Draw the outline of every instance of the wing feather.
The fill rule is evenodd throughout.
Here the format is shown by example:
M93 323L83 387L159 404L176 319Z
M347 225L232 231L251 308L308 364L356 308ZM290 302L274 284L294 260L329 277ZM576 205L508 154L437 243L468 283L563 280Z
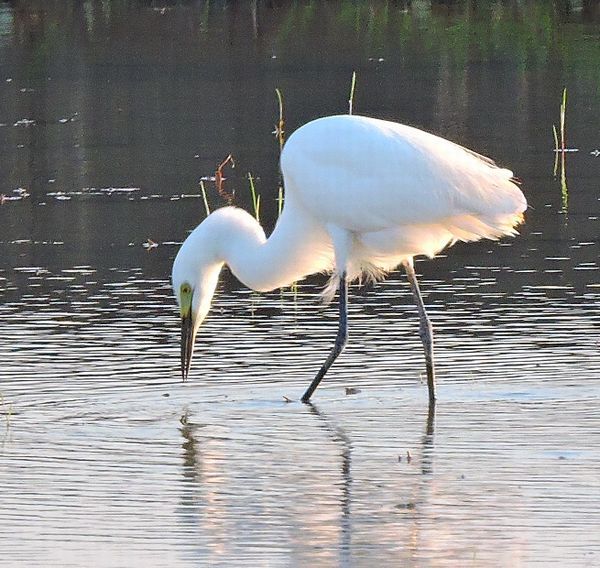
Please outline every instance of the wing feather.
M299 203L324 223L334 223L351 231L362 232L380 231L400 225L446 223L449 229L457 239L466 239L477 219L481 230L479 236L494 238L511 231L528 205L522 193L512 180L512 172L497 166L494 161L452 142L412 127L365 117L342 115L316 120L299 129L289 138L282 155L282 166L287 190L295 193ZM470 219L465 226L456 225L456 219Z

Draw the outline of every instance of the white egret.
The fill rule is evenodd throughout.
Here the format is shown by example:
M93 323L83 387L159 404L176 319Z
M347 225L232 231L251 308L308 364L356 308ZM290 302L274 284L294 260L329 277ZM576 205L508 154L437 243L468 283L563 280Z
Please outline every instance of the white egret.
M304 125L291 135L282 151L281 165L285 186L285 205L274 230L268 239L259 223L248 213L236 207L225 207L212 212L185 240L174 261L172 279L181 315L181 370L184 381L189 373L196 334L209 309L221 268L226 263L240 282L257 291L267 291L286 286L313 273L331 271L331 278L323 293L328 300L339 290L339 326L333 349L302 398L306 402L346 344L348 335L347 308L348 283L362 276L376 280L400 265L404 267L418 308L421 340L424 346L430 403L436 399L432 330L419 289L412 259L419 255L433 256L456 241L473 241L517 234L515 227L522 222L527 203L508 170L497 167L491 160L442 138L409 126L361 116L340 115L321 118Z

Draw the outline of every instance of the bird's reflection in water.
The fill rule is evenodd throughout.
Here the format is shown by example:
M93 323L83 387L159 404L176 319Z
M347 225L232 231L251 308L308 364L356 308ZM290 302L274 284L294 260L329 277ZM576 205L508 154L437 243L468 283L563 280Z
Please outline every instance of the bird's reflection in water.
M195 426L189 421L189 409L184 407L180 420L180 431L184 440L182 444L184 462L183 473L184 478L197 483L201 482L201 466L198 448L198 444L194 435L194 430Z
M352 527L351 526L351 498L352 480L351 467L352 445L350 440L346 433L340 426L335 423L313 403L307 403L310 412L319 418L325 429L330 436L334 443L339 444L340 448L341 466L341 478L342 482L341 489L341 505L340 558L342 565L347 565L350 560Z
M435 418L435 403L429 403L425 432L422 438L421 451L422 451L421 462L421 471L423 475L433 474L433 456L434 440Z
M381 479L379 473L367 464L368 477L363 480L357 471L365 472L365 461L360 461L358 471L352 461L366 448L357 446L336 418L328 414L310 402L296 416L315 417L314 427L321 430L331 443L330 461L324 461L313 472L321 471L328 480L330 489L339 491L336 501L320 502L327 507L338 507L338 512L330 518L333 524L313 524L313 513L328 517L327 510L310 508L310 515L298 499L313 500L314 484L293 488L289 480L297 479L308 447L296 446L300 455L288 463L294 464L292 471L276 467L280 458L273 459L267 450L265 470L270 477L268 489L256 480L247 484L252 478L244 471L236 470L237 479L247 479L243 486L239 486L227 470L227 462L234 460L229 453L240 451L233 438L212 435L201 434L202 425L196 424L187 408L183 409L179 427L182 438L182 489L178 514L184 531L193 536L188 554L198 561L207 562L238 554L252 554L249 550L260 549L280 557L296 558L305 562L323 560L324 554L337 556L337 562L343 566L351 565L364 546L365 538L376 537L371 545L376 546L377 536L382 537L380 545L395 539L408 558L419 560L424 542L422 518L429 502L433 477L435 405L429 407L419 449L411 459L414 465L420 461L420 469L416 478L412 466L399 476L390 476L387 486L371 497L375 500L385 498L390 509L375 520L372 516L365 524L364 505L365 491L370 487L383 487L372 483L374 478ZM319 527L327 550L320 547L296 549L295 535ZM259 453L255 453L246 464L249 471L261 471ZM292 539L288 542L270 540L283 533ZM393 507L394 498L398 499L403 494L402 500ZM229 501L227 495L235 495L235 501ZM322 496L324 486L318 490Z
M202 524L202 519L204 515L205 506L202 457L195 433L197 426L189 420L190 413L188 408L184 407L179 421L180 425L179 429L183 438L182 447L183 466L182 470L183 480L183 485L178 512L181 522L187 532L196 533ZM197 550L196 554L200 557L206 556L206 551Z
M409 518L412 522L409 531L409 537L407 548L411 561L417 563L423 560L422 551L428 546L422 541L428 539L422 535L423 519L428 515L424 510L430 500L431 485L433 478L434 439L435 423L435 403L429 403L425 426L425 430L421 439L421 454L420 458L421 466L421 480L413 486L413 496L408 503L402 504L410 513Z
M353 527L351 514L352 498L352 442L342 427L337 424L313 403L307 403L311 413L318 417L334 443L339 444L341 461L340 465L341 489L340 544L339 542L340 562L342 566L350 565L352 558L352 531ZM412 511L413 526L410 530L410 547L412 551L412 556L418 556L419 546L420 509L427 501L428 487L433 471L433 466L435 419L435 403L429 403L424 432L421 441L421 467L422 481L415 486L414 499L404 505Z
M220 471L222 454L215 437L199 435L204 425L195 422L189 408L183 407L179 429L183 439L181 446L182 450L183 464L182 472L183 476L182 490L178 512L183 530L186 534L193 535L189 540L189 555L195 563L213 565L225 552L229 541L235 539L228 529L222 504L219 500L219 488L225 484Z

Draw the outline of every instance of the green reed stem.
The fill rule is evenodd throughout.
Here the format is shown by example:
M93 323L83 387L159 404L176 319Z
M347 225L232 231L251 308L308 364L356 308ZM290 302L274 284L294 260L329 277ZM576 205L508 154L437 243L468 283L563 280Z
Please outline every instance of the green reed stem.
M205 189L204 181L200 180L200 187L203 200L205 209L206 216L210 216L210 210L207 198L206 187Z
M254 179L251 173L248 171L248 177L252 198L254 213L256 220L260 223L260 195L257 194L255 187Z
M355 91L356 83L356 71L353 71L351 83L350 93L349 100L349 115L353 115L353 104Z
M553 172L553 176L556 177L558 171L559 159L559 154L560 150L557 131L556 127L553 123L552 128L555 146L555 156Z
M567 95L567 91L566 86L563 90L562 101L560 109L560 122L561 142L561 146L563 153L566 147L565 142L565 131L566 109Z
M280 185L278 189L278 196L277 200L278 206L278 217L280 217L282 212L283 206L283 187Z
M283 109L283 97L281 92L279 88L276 88L275 90L278 101L278 106L279 112L278 121L276 126L275 133L279 143L280 153L283 147L285 139L284 136L285 133L284 128L285 127Z
M569 197L566 176L566 115L567 93L566 86L563 90L562 99L560 107L560 139L561 149L560 164L561 196L562 210L566 213L568 209L568 203Z

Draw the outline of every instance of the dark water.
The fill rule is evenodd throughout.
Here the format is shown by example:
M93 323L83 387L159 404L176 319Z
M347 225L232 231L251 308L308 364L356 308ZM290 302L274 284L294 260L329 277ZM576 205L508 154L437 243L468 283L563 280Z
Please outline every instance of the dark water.
M600 15L594 3L532 2L517 3L339 2L0 2L0 262L0 566L27 566L372 565L445 566L600 565L600 382L599 157L591 153L600 148ZM351 343L316 394L314 407L284 401L299 398L329 349L336 328L336 306L321 309L315 302L325 277L313 277L292 290L259 295L244 289L227 273L202 332L190 382L179 382L178 320L168 279L176 247L204 215L197 183L231 152L237 163L225 183L239 205L250 208L247 172L256 177L264 223L272 228L277 210L276 88L282 89L287 133L316 116L346 111L352 70L358 72L354 111L424 127L487 154L514 170L532 207L518 239L455 246L437 260L418 262L425 299L436 330L440 399L435 417L428 415L416 315L406 281L398 273L370 290L351 289ZM563 87L567 88L567 145L580 151L567 154L565 181L553 175L553 136ZM210 181L205 182L212 208L224 203Z

